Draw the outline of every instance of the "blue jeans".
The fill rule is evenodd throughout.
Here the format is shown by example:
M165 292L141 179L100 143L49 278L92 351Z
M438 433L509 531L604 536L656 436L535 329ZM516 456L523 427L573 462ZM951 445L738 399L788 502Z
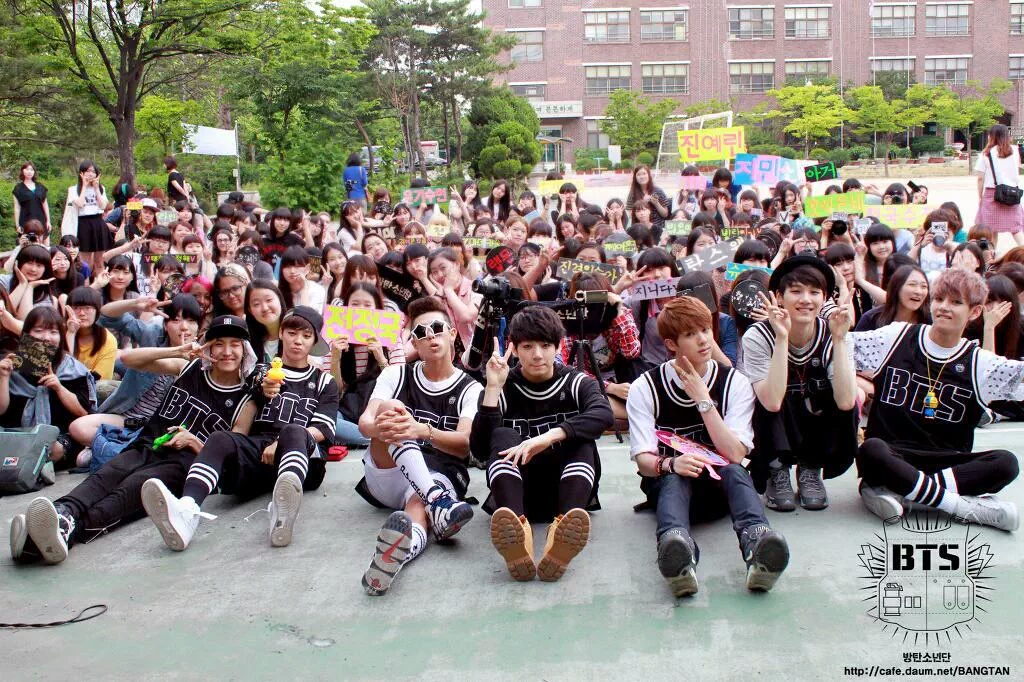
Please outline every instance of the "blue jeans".
M339 414L336 421L336 436L335 440L343 443L346 445L368 446L371 440L363 436L359 430L358 425L346 420Z
M727 513L731 515L734 530L738 535L747 527L760 523L767 524L762 501L755 489L749 472L740 464L731 464L725 467L715 468L723 480L717 482L706 475L696 478L673 475L665 475L657 479L657 538L670 529L681 528L689 534L691 525L691 507L697 521L708 521L720 518Z

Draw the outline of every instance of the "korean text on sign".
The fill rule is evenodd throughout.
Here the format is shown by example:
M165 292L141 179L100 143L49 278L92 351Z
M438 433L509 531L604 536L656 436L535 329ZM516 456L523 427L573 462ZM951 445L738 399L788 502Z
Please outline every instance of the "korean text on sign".
M733 182L739 185L748 185L757 184L774 185L781 181L787 181L797 183L802 182L803 178L800 165L797 161L777 156L766 155L736 154L733 173Z
M874 205L866 207L865 211L866 215L875 216L881 222L893 229L903 229L916 230L923 226L925 219L929 213L937 209L936 205L916 204L906 204L902 205Z
M824 217L829 217L834 213L861 214L865 212L864 192L858 192L835 193L827 195L807 197L804 201L804 212L809 218Z
M402 198L402 202L412 207L417 207L422 204L444 203L448 201L448 188L441 186L436 187L414 188L406 189L403 193Z
M810 182L816 182L826 180L831 180L838 179L838 174L836 166L834 162L829 162L807 167L804 170L805 179Z
M557 277L563 280L570 280L575 273L590 273L601 274L607 277L612 284L616 283L622 274L622 268L604 263L587 261L564 259L559 259L556 273Z
M735 158L737 154L746 152L744 128L740 126L735 127L694 130L677 130L678 146L680 159L682 163L702 161L726 160Z
M568 183L573 184L576 188L578 193L582 194L586 188L583 179L577 178L571 181L563 180L542 180L539 185L539 190L540 196L548 196L557 195L562 185Z
M323 334L326 340L347 338L350 343L364 345L374 336L379 339L383 347L392 348L402 344L401 334L404 323L404 317L400 312L341 306L327 306Z

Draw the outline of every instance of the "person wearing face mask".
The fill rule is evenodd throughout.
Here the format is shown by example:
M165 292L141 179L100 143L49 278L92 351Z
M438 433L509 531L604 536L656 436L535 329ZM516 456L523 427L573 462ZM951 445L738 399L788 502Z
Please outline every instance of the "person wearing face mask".
M304 490L317 490L325 477L325 450L334 439L339 397L338 386L331 375L308 363L309 355L322 356L330 350L319 334L324 321L318 312L306 306L297 306L285 315L281 324L281 358L283 362L283 379L274 376L268 366L260 364L250 380L252 400L245 402L231 429L214 432L206 440L188 471L179 499L160 479L152 478L142 486L142 499L147 512L169 549L183 552L191 543L201 517L210 518L201 512L201 504L215 491L247 497L270 493L268 537L271 546L282 547L290 545Z
M237 317L223 316L212 322L204 347L192 341L177 346L133 349L123 354L126 366L168 378L169 387L145 424L126 448L68 494L52 502L47 497L37 497L28 505L27 513L12 520L12 557L20 561L40 558L51 565L65 561L73 544L90 541L112 529L141 517L143 513L142 491L147 480L160 480L166 489L181 491L190 464L212 432L229 430L249 400L250 387L243 381L254 362L244 321ZM166 434L174 435L160 447L153 442Z

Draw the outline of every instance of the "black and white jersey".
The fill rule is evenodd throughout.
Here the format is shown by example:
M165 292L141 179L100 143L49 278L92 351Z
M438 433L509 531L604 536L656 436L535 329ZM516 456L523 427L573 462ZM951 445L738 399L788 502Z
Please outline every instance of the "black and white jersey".
M241 409L250 399L250 389L247 383L242 381L228 386L220 385L213 381L209 372L202 370L202 361L198 359L188 363L167 389L162 401L147 423L135 444L151 444L154 439L167 433L170 427L182 426L201 440L205 442L213 432L231 429Z
M520 366L511 370L499 398L499 408L502 415L502 426L515 429L524 440L544 434L552 428L559 427L566 431L567 440L576 439L596 440L614 421L607 401L603 396L595 379L571 367L562 365L555 367L552 378L542 382L531 382L524 378ZM553 447L557 449L561 443L556 443Z
M339 388L333 376L317 367L311 365L298 370L284 365L285 379L279 394L264 404L258 410L250 431L251 436L276 436L286 424L295 424L305 427L316 427L324 436L323 446L328 446L334 439L339 402ZM258 370L254 385L259 386L266 374L267 366L263 365Z

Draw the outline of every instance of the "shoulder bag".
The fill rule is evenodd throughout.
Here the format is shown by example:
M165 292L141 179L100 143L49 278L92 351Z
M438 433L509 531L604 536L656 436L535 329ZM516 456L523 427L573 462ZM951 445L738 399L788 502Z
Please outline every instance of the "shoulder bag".
M994 200L998 203L1009 206L1014 206L1019 205L1024 194L1024 190L1017 187L1000 183L996 172L991 147L988 154L993 174L993 178L995 183Z

